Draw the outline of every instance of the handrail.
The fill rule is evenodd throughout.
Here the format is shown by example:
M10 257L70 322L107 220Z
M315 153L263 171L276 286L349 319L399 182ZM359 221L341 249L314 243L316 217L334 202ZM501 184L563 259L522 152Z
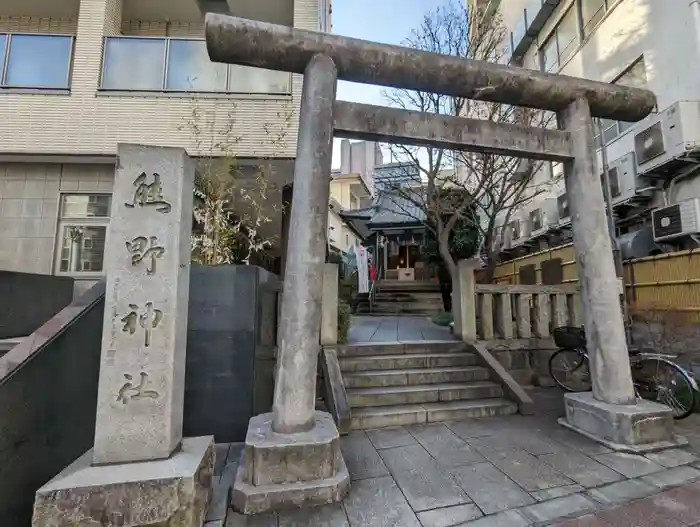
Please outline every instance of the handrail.
M373 310L376 294L377 283L382 271L381 262L378 268L377 267L377 272L373 280L371 281L369 295L369 308L371 314Z

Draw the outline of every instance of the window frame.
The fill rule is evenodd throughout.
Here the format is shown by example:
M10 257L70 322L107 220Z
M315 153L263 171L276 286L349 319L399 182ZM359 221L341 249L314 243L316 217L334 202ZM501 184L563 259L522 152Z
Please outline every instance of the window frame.
M587 0L574 0L558 20L548 35L543 39L543 43L537 50L540 57L540 67L541 71L557 73L561 70L563 64L567 62L595 31L606 15L619 0L602 0L602 6L588 22L584 24L583 15L583 2ZM558 31L562 21L572 12L574 13L576 30L576 45L572 47L571 52L566 58L562 60L562 51L559 40ZM557 57L556 69L554 68L547 70L544 66L544 50L549 42L552 38L556 39ZM601 10L602 13L601 17L592 24L589 24Z
M67 276L79 279L98 279L104 276L105 255L103 251L103 271L61 271L62 254L64 238L63 234L66 227L105 227L105 241L107 237L111 213L111 208L113 205L113 194L108 192L90 192L70 191L68 192L60 192L58 199L58 211L56 237L54 256L54 275L61 276ZM107 216L91 217L66 217L64 214L64 198L68 196L107 196L109 199L109 210Z
M75 48L76 36L62 33L40 33L22 32L0 31L0 35L5 37L4 49L0 55L0 91L11 90L39 90L44 92L51 91L58 91L65 92L70 90L72 85L73 63ZM52 38L61 38L69 40L67 63L64 86L42 86L20 85L7 85L7 77L11 56L12 40L14 36L19 36L40 37L45 39Z
M228 96L285 97L291 97L293 89L292 73L287 73L287 89L283 92L267 92L259 91L253 92L231 91L234 68L246 67L232 64L226 64L226 85L224 91L171 89L167 88L171 41L207 42L203 39L180 37L142 36L129 35L103 36L102 61L98 91L104 93L132 93L167 94L220 94ZM123 41L129 39L147 41L164 41L163 61L161 68L160 88L155 89L127 88L113 88L104 86L105 75L108 65L107 57L108 41ZM264 71L275 71L271 70L260 69Z
M602 135L599 133L598 120L596 118L594 128L594 141L598 150L608 145L617 139L623 134L634 127L635 123L630 123L622 121L618 121L600 120L602 128ZM642 54L625 68L611 83L616 84L628 74L641 64L644 66L644 75L645 77L644 88L647 89L648 84L648 79L646 75L646 67L645 56ZM615 134L608 139L605 138L605 133L614 129ZM610 123L607 127L604 124L605 122Z

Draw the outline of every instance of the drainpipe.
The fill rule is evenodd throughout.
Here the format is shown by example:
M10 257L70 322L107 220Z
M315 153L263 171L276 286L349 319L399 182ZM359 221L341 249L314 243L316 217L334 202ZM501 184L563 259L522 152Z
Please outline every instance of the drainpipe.
M690 0L689 5L692 11L692 14L695 27L695 31L697 47L697 51L700 52L700 0Z

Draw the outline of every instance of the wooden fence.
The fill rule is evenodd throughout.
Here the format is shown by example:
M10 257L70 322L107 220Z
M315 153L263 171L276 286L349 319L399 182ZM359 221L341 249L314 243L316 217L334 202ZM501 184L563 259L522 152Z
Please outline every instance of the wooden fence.
M632 313L670 313L681 314L687 322L700 323L700 249L694 249L641 258L628 260L623 263L626 300ZM542 283L542 262L559 259L561 264L562 283L578 284L578 270L573 244L568 244L511 260L498 265L495 271L494 280L495 284L520 284L521 268L534 265L536 283Z

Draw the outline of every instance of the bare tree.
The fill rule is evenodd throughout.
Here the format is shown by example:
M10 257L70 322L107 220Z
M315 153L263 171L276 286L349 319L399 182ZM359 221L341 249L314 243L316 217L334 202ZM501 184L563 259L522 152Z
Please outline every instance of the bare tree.
M277 235L265 235L262 231L273 221L272 215L282 213L282 189L274 182L272 160L264 155L253 155L259 159L256 164L243 165L238 158L238 146L241 138L236 135L235 106L227 102L226 106L205 104L194 96L190 114L183 121L179 128L188 132L194 145L194 151L198 154L194 193L195 197L194 216L196 227L192 237L192 260L204 264L229 264L236 263L250 265L253 258L264 260L267 252L274 244ZM278 122L271 124L263 123L264 138L261 150L274 151L282 147L291 129L293 113L289 110L278 114Z
M499 226L509 222L514 213L544 190L533 185L533 177L542 164L496 154L448 151L443 149L392 145L392 157L418 168L423 183L419 189L392 188L390 194L397 196L396 205L405 209L408 215L411 208L401 205L407 203L417 207L425 217L426 227L432 231L438 241L439 252L454 282L457 272L457 266L449 247L450 236L458 224L469 225L480 233L479 253L486 257L492 274L501 245L499 241ZM502 62L506 52L504 44L507 33L498 14L485 22L483 17L471 13L461 4L451 1L427 13L421 24L404 43L408 46L425 51L457 56L467 59ZM516 123L529 126L545 126L552 118L539 111L433 93L396 89L385 94L392 106L429 113L450 115L503 123Z

